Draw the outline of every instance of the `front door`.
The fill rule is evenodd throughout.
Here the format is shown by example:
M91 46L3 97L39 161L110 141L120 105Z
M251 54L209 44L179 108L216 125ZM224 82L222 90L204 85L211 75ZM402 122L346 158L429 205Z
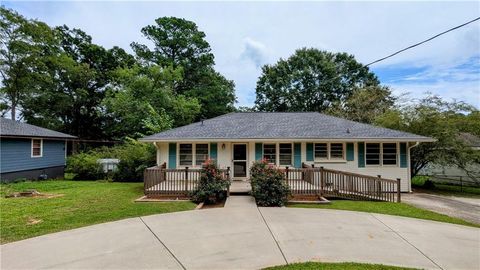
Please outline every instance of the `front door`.
M242 180L246 178L247 176L247 144L233 144L233 178L238 180L242 179Z

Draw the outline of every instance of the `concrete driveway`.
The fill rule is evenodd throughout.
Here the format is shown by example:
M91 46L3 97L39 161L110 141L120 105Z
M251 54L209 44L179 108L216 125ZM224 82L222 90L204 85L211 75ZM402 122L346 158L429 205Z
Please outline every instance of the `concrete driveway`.
M36 269L40 268L73 269L227 269L258 269L264 267L302 261L324 261L335 262L350 261L376 263L432 269L480 269L480 229L450 224L384 215L332 210L286 208L257 208L250 196L231 196L223 208L172 213L130 219L86 227L11 243L1 246L1 269Z
M480 199L474 198L465 198L453 196L446 196L424 193L417 193L402 194L402 201L406 203L411 204L417 207L459 218L478 224L480 224Z

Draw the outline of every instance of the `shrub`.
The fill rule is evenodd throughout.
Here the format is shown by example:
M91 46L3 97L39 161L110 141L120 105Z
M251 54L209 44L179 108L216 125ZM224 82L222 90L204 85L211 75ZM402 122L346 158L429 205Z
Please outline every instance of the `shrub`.
M125 182L130 181L143 181L143 173L145 168L156 165L156 155L155 148L150 144L146 144L131 140L132 141L127 141L123 144L108 148L108 147L99 148L83 153L70 156L67 160L67 168L65 172L75 174L74 180L84 179L85 180L96 180L111 177L113 181ZM112 173L108 175L103 173L101 165L96 161L102 158L114 158L120 160L116 170Z
M230 183L227 179L222 178L221 174L217 167L215 163L208 159L202 168L198 189L192 193L192 197L193 201L197 203L214 204L222 200L226 197L226 189L229 187Z
M67 160L66 172L76 174L73 178L75 180L91 180L104 179L105 176L102 170L101 165L96 161L100 158L98 154L91 151L87 153L82 153L70 156Z
M131 142L121 145L112 149L112 153L114 158L121 159L116 169L113 174L112 181L125 182L130 181L139 182L143 181L143 174L144 170L148 167L154 166L156 163L156 152L154 147L150 144L140 143L135 141L131 141Z
M254 162L250 170L250 177L252 188L252 194L256 201L257 205L262 206L281 206L285 205L290 194L289 186L286 183L284 174L276 168L268 164L267 160L263 160L259 162Z

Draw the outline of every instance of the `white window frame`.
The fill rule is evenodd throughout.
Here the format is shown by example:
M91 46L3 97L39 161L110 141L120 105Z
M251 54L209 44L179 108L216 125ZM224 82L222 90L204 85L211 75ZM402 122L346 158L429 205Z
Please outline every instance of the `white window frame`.
M365 152L364 154L365 166L370 167L398 167L399 165L399 151L400 151L398 142L393 142L394 144L396 144L396 164L390 164L384 165L383 162L383 144L386 143L392 143L392 142L369 142L365 142ZM379 164L367 164L367 144L370 144L380 144L380 157Z
M210 157L210 143L206 142L197 142L199 143L191 142L180 142L182 143L177 143L177 152L176 150L177 155L176 166L178 168L187 168L185 167L194 168L201 168L202 165L195 165L196 163L196 145L199 144L207 144L208 146L208 152L207 154L209 159ZM192 165L180 165L180 145L182 144L191 144L192 146Z
M33 138L31 140L31 158L39 158L43 157L43 139L39 139ZM39 140L40 142L40 155L34 155L33 151L34 147L34 140Z
M313 149L314 162L346 162L346 143L344 142L334 142L314 142ZM318 144L326 144L327 146L327 158L317 158L315 154L315 145ZM332 143L335 144L342 144L342 158L332 158L331 155L331 145Z
M267 143L262 143L262 159L265 159L264 154L265 156L265 145L275 145L275 163L269 162L269 164L274 164L272 165L278 166L279 161L278 156L279 158L278 143L271 142L273 143L265 142Z
M293 167L294 159L294 147L293 143L284 142L281 142L277 143L277 150L278 148L277 154L278 166L285 167ZM281 165L280 162L280 144L290 144L291 146L291 153L290 164L285 164Z
M276 159L275 163L269 163L281 168L288 167L293 167L294 159L294 146L293 142L265 142L263 143L262 144L262 160L264 157L264 145L267 144L275 145L275 155ZM287 165L280 165L280 144L290 144L291 146L292 151L291 156L291 164Z

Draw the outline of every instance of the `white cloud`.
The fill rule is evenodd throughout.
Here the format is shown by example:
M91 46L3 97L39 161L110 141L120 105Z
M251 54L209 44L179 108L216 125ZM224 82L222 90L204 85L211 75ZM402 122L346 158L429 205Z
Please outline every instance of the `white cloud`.
M262 43L251 38L247 37L244 42L244 46L245 46L244 50L241 55L241 58L250 60L251 61L255 64L258 69L260 67L267 62L268 57L268 53L269 53L266 46Z

